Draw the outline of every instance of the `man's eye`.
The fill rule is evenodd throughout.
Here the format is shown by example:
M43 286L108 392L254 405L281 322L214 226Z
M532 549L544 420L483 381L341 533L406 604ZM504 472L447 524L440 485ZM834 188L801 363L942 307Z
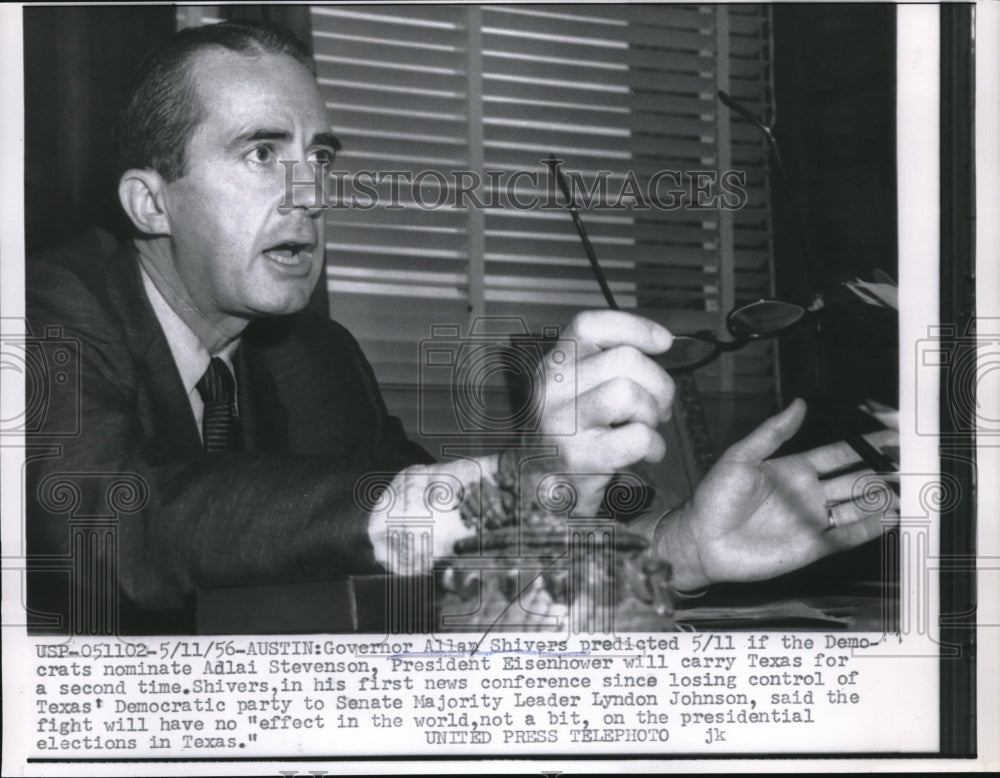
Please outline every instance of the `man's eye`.
M264 145L255 147L250 151L249 158L252 162L262 163L268 163L274 160L274 151L270 146Z
M324 165L332 163L335 157L335 153L329 149L316 149L309 153L309 161L320 165Z

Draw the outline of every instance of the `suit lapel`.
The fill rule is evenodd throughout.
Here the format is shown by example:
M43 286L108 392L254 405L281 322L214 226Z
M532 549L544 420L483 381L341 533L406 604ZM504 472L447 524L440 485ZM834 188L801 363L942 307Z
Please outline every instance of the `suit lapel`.
M284 406L276 401L276 390L271 372L267 368L267 360L256 347L253 338L244 337L234 359L238 391L239 411L244 450L252 452L282 452L289 451L287 416Z
M164 335L143 287L137 258L131 242L125 242L118 251L109 258L106 263L109 296L124 328L129 349L139 367L138 381L148 394L149 401L144 416L153 419L156 435L172 450L201 450L201 440L181 378Z

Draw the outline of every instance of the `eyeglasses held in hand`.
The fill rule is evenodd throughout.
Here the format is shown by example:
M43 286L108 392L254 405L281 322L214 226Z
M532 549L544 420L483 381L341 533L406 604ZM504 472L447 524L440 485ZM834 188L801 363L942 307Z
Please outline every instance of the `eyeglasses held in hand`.
M763 299L732 309L726 318L727 329L734 339L728 341L720 340L709 330L675 335L671 349L654 358L669 373L681 373L697 369L710 363L723 353L739 350L753 341L774 337L798 323L806 314L805 308L795 304L773 299Z

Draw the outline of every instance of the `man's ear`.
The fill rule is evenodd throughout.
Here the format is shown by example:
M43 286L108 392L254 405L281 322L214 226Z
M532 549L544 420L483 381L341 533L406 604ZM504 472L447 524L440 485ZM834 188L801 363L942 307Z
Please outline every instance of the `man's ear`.
M169 235L171 233L170 222L165 206L165 181L157 171L141 169L130 169L121 176L118 187L119 199L126 214L138 230L142 233L151 236Z

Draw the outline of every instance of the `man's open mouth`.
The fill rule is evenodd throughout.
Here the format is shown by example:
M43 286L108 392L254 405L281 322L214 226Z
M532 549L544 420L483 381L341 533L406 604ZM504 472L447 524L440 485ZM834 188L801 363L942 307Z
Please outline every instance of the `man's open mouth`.
M290 241L277 244L263 251L264 255L275 262L284 266L294 267L310 260L312 252L312 244Z

